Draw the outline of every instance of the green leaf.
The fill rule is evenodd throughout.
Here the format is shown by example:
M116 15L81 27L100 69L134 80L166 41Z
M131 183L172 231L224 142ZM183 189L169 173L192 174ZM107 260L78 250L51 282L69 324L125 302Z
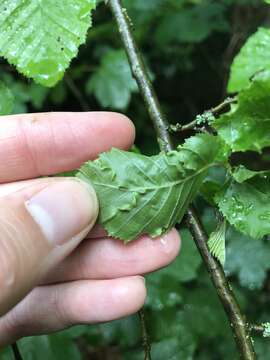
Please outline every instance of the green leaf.
M82 358L80 353L77 347L74 342L64 335L66 334L60 332L49 336L45 335L41 336L29 337L20 340L18 344L22 355L23 359L28 360L48 360L46 359L55 360L81 360Z
M149 157L134 153L113 149L109 152L101 154L97 160L84 164L79 172L79 176L92 183L97 193L100 204L100 222L111 236L127 241L134 239L140 235L146 233L153 237L161 235L173 227L176 223L181 221L188 205L194 197L207 173L208 168L221 160L220 142L217 137L205 134L201 134L193 138L190 138L184 145L178 148L178 152L162 153L156 156Z
M252 36L250 37L242 48L239 54L235 58L231 68L231 73L228 85L228 92L237 92L249 86L250 80L255 74L264 70L270 70L270 29L263 28L259 28L257 32Z
M184 324L182 320L182 311L178 311L178 308L167 308L162 311L150 313L152 316L147 319L152 341L152 358L155 360L172 359L170 360L187 359L192 359L195 349L196 339L193 333L189 331L188 324Z
M227 237L228 241L226 249L227 253L225 269L228 275L236 274L242 286L251 290L261 289L267 277L267 272L270 268L270 245L268 241L258 240L257 241L247 236L241 234L230 228L227 232Z
M238 100L238 104L232 107L232 110L228 113L223 115L218 119L213 124L221 138L228 144L233 151L245 151L250 150L260 152L265 147L270 146L270 139L269 135L270 129L270 71L260 73L256 76L250 86L239 94Z
M101 65L97 70L90 78L86 85L86 92L89 94L94 94L103 107L110 107L116 109L125 109L128 105L130 101L132 93L137 91L137 85L135 81L132 77L130 67L126 56L124 50L111 50L102 57Z
M116 344L122 348L129 347L134 347L138 343L140 343L141 338L139 318L138 318L137 314L119 320L115 320L107 323L100 324L87 326L87 339L90 343L96 347L100 346L105 347Z
M167 273L167 267L163 269L155 272L151 274L146 277L147 291L147 297L146 306L150 308L155 311L159 311L164 309L170 307L178 306L182 304L181 287L179 280ZM171 265L167 266L171 268Z
M161 46L167 45L168 43L178 41L180 42L195 43L201 42L207 38L212 32L217 31L223 32L228 30L229 28L228 24L224 16L226 8L223 4L202 2L202 4L177 11L174 9L165 16L163 16L162 20L159 24L155 36L156 42Z
M91 24L90 17L90 13L95 7L95 0L77 0L73 1L63 0L6 0L1 2L0 7L0 55L6 58L10 64L15 65L19 72L23 73L27 77L33 78L36 82L46 86L53 86L61 79L72 58L77 55L79 45L85 42L87 30Z
M14 97L10 89L6 86L4 82L0 81L0 115L6 115L11 114L13 109L14 103Z
M164 339L159 342L154 342L151 347L152 348L151 352L153 359L158 360L170 359L171 360L187 359L191 359L195 349L195 343L191 336L183 333L180 342L177 337L175 337Z
M226 171L225 167L217 166L210 169L208 175L204 181L200 189L200 194L207 202L213 206L216 206L215 199L215 197L216 193L220 191L223 187L226 181Z
M14 105L12 111L13 114L21 113L25 113L28 111L27 107L27 103L31 101L31 98L29 92L29 85L12 76L11 74L7 73L3 73L2 72L1 77L12 93L14 98Z
M262 171L253 171L248 169L244 166L242 165L240 165L233 169L232 170L232 175L235 180L239 183L241 183L259 174L263 174L266 172Z
M265 174L263 175L258 175L240 184L232 180L227 185L216 197L219 209L228 221L239 231L254 238L258 239L270 233L270 174Z
M43 86L33 83L32 83L29 88L29 93L33 107L36 109L40 110L42 108L45 101L49 93L49 89Z
M226 222L224 221L220 223L215 231L211 233L208 242L208 246L211 253L221 264L223 267L225 263L225 242L226 226Z

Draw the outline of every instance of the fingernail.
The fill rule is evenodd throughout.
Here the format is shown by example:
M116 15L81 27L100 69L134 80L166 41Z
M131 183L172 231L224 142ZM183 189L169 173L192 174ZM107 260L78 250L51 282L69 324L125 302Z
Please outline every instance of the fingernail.
M30 199L26 201L25 206L27 210L37 224L47 240L52 244L56 246L64 244L86 228L95 223L98 213L98 201L94 189L89 185L79 180L73 180L67 179L48 186L40 192L36 194Z

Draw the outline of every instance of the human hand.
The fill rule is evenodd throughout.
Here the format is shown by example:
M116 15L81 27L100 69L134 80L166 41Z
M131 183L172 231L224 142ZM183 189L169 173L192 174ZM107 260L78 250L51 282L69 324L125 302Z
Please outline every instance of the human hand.
M47 333L77 324L103 322L129 315L142 307L146 294L143 278L139 274L147 273L164 266L173 260L178 253L180 244L178 233L174 230L161 238L152 240L146 235L128 245L106 236L105 232L97 226L91 231L97 218L98 207L95 193L91 187L77 180L70 178L36 178L78 168L84 161L96 158L100 152L108 150L112 147L127 149L132 145L134 138L134 127L127 118L119 114L111 113L57 113L21 115L1 117L0 134L0 306L0 346L4 346L24 336ZM81 242L88 235L87 239Z

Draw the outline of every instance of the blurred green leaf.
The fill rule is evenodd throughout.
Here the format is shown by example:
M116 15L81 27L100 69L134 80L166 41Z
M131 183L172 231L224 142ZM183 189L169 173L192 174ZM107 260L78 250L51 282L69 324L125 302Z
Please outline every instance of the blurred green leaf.
M32 337L28 337L21 340L18 343L20 351L24 360L48 360L46 359L55 360L83 360L77 346L60 332L56 334L47 336L47 335Z
M34 108L40 110L42 107L48 95L49 91L49 89L40 85L33 83L32 83L29 88L29 93L31 101L31 102Z
M227 253L227 256L225 268L228 274L236 274L238 277L241 285L251 290L256 290L261 289L267 276L267 272L270 268L270 242L262 240L255 240L248 237L237 232L231 228L228 231L227 235L228 241L226 249Z
M141 339L141 333L139 319L137 314L125 318L120 320L116 320L109 323L88 326L87 329L86 337L89 341L91 343L98 347L99 346L104 347L102 346L116 345L122 348L132 347L139 343Z
M6 115L11 114L14 106L14 96L11 91L4 82L0 81L0 115Z
M193 43L201 42L207 38L213 31L228 31L229 27L227 22L224 17L225 13L225 5L212 2L204 2L195 6L186 8L179 11L172 10L172 12L168 12L166 16L165 15L160 23L159 23L155 37L156 42L161 46L174 41Z
M137 91L137 85L135 81L132 77L131 72L125 52L122 50L109 50L102 58L100 66L94 74L89 79L86 85L86 92L89 94L94 94L103 107L110 107L116 109L125 109L129 104L132 93Z

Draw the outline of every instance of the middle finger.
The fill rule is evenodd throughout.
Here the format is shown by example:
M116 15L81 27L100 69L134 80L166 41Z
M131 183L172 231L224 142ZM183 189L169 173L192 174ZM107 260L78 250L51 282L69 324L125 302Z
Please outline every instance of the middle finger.
M124 244L122 241L106 237L95 239L87 239L67 258L60 264L54 270L45 280L46 283L53 283L67 281L89 279L109 279L147 273L163 267L170 263L178 254L180 247L180 239L177 231L174 229L160 237L153 239L147 236L142 236L139 239L128 244Z

